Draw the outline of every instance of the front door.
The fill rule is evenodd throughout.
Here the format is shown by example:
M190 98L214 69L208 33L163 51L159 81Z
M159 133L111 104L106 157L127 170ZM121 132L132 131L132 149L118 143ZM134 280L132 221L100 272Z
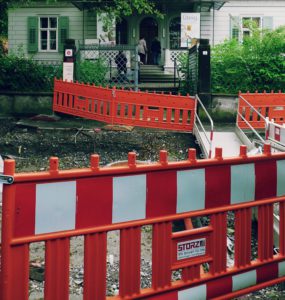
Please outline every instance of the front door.
M144 37L146 41L147 47L148 50L146 60L148 65L149 64L153 64L153 60L152 58L150 48L151 50L151 44L155 37L158 37L158 24L156 20L154 18L150 17L147 17L143 19L140 24L140 37Z

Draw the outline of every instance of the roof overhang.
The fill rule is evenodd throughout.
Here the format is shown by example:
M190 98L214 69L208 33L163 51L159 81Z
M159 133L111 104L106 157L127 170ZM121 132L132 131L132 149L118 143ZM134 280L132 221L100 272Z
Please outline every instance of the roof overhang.
M88 0L90 1L82 0L74 0L70 2L80 10L92 10L92 9L108 7L112 6L115 3L111 0ZM179 0L180 3L184 3L193 4L197 10L197 11L202 10L209 10L213 8L213 9L218 10L228 1L210 0ZM169 0L156 0L152 2L156 2L158 4L169 2ZM170 1L173 3L175 0Z

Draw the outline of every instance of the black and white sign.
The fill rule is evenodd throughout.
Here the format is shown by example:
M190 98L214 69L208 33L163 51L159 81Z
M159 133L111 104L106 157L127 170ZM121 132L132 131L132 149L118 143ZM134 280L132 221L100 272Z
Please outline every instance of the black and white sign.
M198 239L181 242L177 243L177 260L180 260L193 257L202 256L206 254L206 238L200 238L202 239Z

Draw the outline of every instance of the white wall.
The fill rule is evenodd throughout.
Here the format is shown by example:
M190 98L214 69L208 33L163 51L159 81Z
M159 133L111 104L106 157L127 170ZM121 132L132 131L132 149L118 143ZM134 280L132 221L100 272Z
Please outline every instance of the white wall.
M214 26L214 45L222 42L226 39L230 39L230 14L233 16L264 16L273 17L273 28L276 28L282 25L285 25L285 1L262 1L264 0L256 1L230 1L226 3L220 10L213 12L215 13Z
M83 18L82 12L72 5L68 7L45 7L13 8L9 9L8 17L8 21L9 53L17 51L19 46L23 47L24 52L27 54L27 46L28 30L27 21L28 17L33 16L53 15L58 16L69 16L69 38L82 41L83 33L83 28L82 24ZM62 58L62 53L43 52L45 53L41 53L33 54L33 57L36 59L56 60Z

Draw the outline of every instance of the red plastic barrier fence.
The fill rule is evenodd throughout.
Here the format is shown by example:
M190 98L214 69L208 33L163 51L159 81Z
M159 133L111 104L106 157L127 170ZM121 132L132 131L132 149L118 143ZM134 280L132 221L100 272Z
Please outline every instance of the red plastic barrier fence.
M196 103L195 99L188 96L183 96L129 91L125 90L119 90L115 88L105 88L75 83L61 81L55 79L54 86L53 110L55 111L104 122L111 124L115 124L137 126L179 131L187 131L192 132L195 117Z
M276 124L272 122L268 122L268 128L267 132L268 132L267 138L271 140L272 141L277 142L282 145L285 145L285 127L278 124Z
M246 129L250 128L248 122L254 129L264 129L266 124L264 119L260 115L264 117L269 119L269 121L273 121L278 124L282 124L285 123L285 94L280 92L278 93L243 93L239 94L239 106L238 111L237 122L238 126L242 129Z
M50 171L35 173L15 173L15 161L5 160L4 174L14 176L14 184L4 186L2 230L1 283L0 300L22 299L27 300L29 296L29 246L36 242L45 241L45 267L44 300L60 300L69 298L70 238L77 236L84 236L84 276L83 291L85 300L97 300L146 299L150 300L211 299L229 299L285 280L285 153L271 154L270 146L266 145L264 154L248 157L245 146L241 146L239 158L222 158L222 148L216 148L215 159L197 160L194 148L189 151L189 160L180 162L167 162L167 151L161 151L159 162L148 165L137 165L134 152L129 154L128 166L122 167L99 168L99 156L92 155L89 169L58 170L58 158L50 158ZM106 297L107 235L112 230L120 231L119 292L118 296ZM141 232L144 225L151 225L152 237L151 287L141 288ZM198 228L187 227L184 231L172 232L172 224L174 220L206 216L209 222ZM232 266L227 263L227 218L229 211L234 215L234 261ZM258 257L252 257L251 223L252 209L258 207ZM280 230L278 255L273 253L273 214L277 205L279 210ZM181 279L172 280L172 273L176 270L181 270Z

